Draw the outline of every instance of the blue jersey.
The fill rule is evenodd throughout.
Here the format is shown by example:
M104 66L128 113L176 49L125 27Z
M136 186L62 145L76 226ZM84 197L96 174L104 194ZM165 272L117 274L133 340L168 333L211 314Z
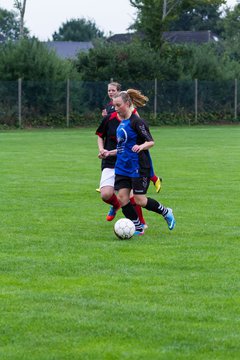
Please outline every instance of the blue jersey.
M149 177L153 175L152 163L149 152L148 150L144 150L137 153L132 151L132 147L137 144L137 145L141 145L146 141L153 141L152 135L151 135L148 127L144 120L140 118L136 115L132 114L130 118L126 120L122 120L120 124L117 129L117 160L115 166L115 174L121 175L129 177Z

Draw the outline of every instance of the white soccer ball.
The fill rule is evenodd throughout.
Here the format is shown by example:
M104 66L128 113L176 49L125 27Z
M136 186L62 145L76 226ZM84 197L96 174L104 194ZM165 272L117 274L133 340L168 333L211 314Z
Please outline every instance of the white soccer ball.
M135 230L135 226L133 222L129 219L125 218L121 218L115 223L114 227L114 231L117 237L122 240L125 239L130 239L134 234Z

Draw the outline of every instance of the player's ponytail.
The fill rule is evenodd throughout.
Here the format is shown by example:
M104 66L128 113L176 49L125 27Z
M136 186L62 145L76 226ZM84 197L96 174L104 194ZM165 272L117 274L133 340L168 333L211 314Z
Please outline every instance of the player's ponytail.
M129 102L130 105L134 105L134 107L141 107L145 106L148 101L149 101L148 97L142 94L141 91L134 89L129 89L126 91L122 91L114 96L115 98L119 96L120 96L125 103L128 102Z
M142 107L146 105L146 104L149 100L149 98L141 93L141 91L134 89L128 89L127 92L134 106L138 107Z

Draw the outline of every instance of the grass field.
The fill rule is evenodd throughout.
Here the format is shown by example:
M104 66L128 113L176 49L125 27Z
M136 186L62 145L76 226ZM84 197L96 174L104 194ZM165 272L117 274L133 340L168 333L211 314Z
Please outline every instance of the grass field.
M1 335L0 360L75 360L122 359L137 360L240 359L240 190L240 126L221 127L164 128L152 128L155 144L151 152L156 172L164 178L163 189L158 195L150 184L149 195L174 209L177 225L171 233L162 217L144 210L149 227L144 236L126 241L117 240L113 232L113 224L104 220L109 207L102 202L95 191L100 177L100 163L97 157L96 137L93 129L13 131L0 132L0 227L1 307L0 326Z

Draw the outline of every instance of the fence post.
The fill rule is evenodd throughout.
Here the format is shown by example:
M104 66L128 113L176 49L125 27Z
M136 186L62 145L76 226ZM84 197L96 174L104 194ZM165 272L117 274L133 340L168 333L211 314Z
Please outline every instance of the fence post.
M157 78L155 78L154 89L154 117L156 120L157 116Z
M67 89L66 104L66 124L68 128L69 126L69 120L70 104L70 81L71 80L67 79Z
M235 84L234 99L234 119L237 120L237 109L238 103L237 105L238 101L238 83L236 78L235 80Z
M195 121L197 124L198 118L198 79L195 79ZM189 121L189 126L190 124L190 119Z
M18 80L18 118L19 128L23 127L22 126L22 80L20 77Z

